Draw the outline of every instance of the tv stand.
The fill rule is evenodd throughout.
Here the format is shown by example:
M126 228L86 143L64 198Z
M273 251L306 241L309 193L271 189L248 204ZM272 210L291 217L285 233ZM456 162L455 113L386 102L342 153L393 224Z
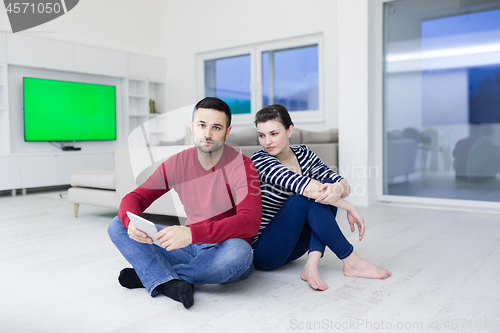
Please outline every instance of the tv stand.
M0 154L0 170L9 177L0 177L0 191L6 190L68 185L70 184L70 175L74 172L86 169L109 169L114 168L114 150L98 150L86 149L81 151L57 151L49 153L24 153Z

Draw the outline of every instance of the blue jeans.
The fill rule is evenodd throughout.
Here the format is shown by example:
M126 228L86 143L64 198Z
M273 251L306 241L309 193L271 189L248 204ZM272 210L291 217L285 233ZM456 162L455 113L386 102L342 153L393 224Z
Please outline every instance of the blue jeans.
M336 254L339 259L345 259L352 253L353 247L347 240L340 229L336 221L337 208L333 206L317 203L312 199L293 193L285 202L261 234L257 241L253 244L254 250L254 261L256 269L265 270L272 270L299 258L308 251L318 251L324 254L325 244Z
M174 279L181 279L195 285L228 283L246 279L254 269L252 250L251 246L243 239L233 238L220 243L210 244L201 243L189 245L183 248L168 251L156 245L145 244L137 242L129 238L127 231L117 215L108 227L108 233L112 241L128 262L132 265L144 286L153 297L159 295L155 288L159 285Z

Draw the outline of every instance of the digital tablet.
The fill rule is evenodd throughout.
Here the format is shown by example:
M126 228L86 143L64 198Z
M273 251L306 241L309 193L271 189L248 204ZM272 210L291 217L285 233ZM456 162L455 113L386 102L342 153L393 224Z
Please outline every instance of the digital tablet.
M153 241L153 243L163 248L159 242L154 237L157 232L158 232L157 228L154 223L128 211L126 213L130 219L134 226L134 227L147 234Z

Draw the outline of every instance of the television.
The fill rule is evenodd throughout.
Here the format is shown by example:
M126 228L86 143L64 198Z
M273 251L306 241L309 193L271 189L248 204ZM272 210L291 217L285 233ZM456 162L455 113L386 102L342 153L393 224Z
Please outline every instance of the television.
M95 141L116 140L116 86L44 79L24 77L23 82L24 116L24 140L28 142L45 141Z

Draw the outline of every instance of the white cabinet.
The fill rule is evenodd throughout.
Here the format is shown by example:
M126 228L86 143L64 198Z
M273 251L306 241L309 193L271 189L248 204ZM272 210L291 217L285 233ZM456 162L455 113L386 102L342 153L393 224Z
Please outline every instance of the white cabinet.
M4 190L11 189L21 188L21 157L14 157L8 156L10 157L0 157L0 190Z
M3 63L0 63L0 153L10 153L10 130L9 117L8 94L8 84L7 65Z
M112 153L90 154L85 157L85 164L87 169L93 169L91 168L100 169L110 169L114 168L114 152Z
M73 172L84 169L114 169L114 152L102 151L104 152L86 152L78 151L76 152L66 152L41 154L13 154L0 156L0 190L65 185L70 184L70 176Z
M0 33L0 63L6 63L7 61L7 54L6 34L1 32Z
M74 71L74 57L73 44L46 39L39 38L16 34L7 34L7 63L11 65L15 65L70 71Z
M51 186L69 184L70 182L70 176L72 172L83 169L86 169L85 159L85 155L76 156L72 155L67 156L60 154L56 154L52 155L28 156L21 157L21 167L22 177L21 188Z
M148 80L162 82L165 80L165 74L166 66L165 59L161 58L154 58L152 57L133 54L128 54L128 73L129 77L137 77L144 78Z
M5 62L12 65L51 69L117 77L140 77L148 80L160 82L164 81L166 67L164 58L139 55L120 51L39 38L24 35L0 33L0 62Z
M78 72L118 77L127 77L127 54L123 52L92 47L79 45L74 45L74 70Z

